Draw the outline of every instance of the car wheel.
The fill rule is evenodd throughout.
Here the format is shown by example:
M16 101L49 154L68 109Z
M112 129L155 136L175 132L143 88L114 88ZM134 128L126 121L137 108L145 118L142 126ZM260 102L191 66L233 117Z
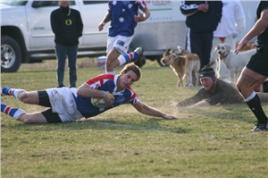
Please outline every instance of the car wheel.
M2 36L1 41L1 72L15 72L19 69L21 62L22 55L20 46L19 46L18 42L11 37L7 36Z

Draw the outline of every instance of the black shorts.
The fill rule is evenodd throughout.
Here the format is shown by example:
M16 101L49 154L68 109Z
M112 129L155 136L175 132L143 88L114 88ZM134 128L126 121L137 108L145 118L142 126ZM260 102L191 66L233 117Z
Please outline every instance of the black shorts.
M258 73L268 77L268 50L263 48L259 48L255 54L253 55L252 56L249 62L246 67Z
M62 121L57 113L53 112L51 108L50 108L46 110L42 112L41 112L46 119L48 123L58 123L62 122ZM46 91L38 91L39 101L39 105L47 107L51 107L50 100L49 102L49 97Z

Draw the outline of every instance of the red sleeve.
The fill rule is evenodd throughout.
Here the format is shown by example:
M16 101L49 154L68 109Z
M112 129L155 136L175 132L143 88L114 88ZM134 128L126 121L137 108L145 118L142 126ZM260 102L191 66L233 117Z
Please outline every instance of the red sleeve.
M104 81L114 79L114 75L112 74L101 74L103 75L99 75L95 77L90 79L87 81L85 82L89 85L91 85L96 83L100 83L101 86L104 82Z

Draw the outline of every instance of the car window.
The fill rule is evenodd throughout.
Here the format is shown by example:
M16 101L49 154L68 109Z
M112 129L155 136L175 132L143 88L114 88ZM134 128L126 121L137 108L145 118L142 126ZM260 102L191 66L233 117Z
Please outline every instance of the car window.
M58 6L58 2L57 0L55 1L44 1L37 0L33 1L32 7L38 8L45 7ZM71 6L74 5L75 5L75 1L69 1L69 2Z
M4 4L12 6L18 6L25 5L27 2L27 0L11 0L13 1L7 0L1 0L0 3L0 4Z
M87 0L83 0L83 2L85 5L96 4L101 4L109 2L106 0L107 1L100 0L102 1L95 1Z

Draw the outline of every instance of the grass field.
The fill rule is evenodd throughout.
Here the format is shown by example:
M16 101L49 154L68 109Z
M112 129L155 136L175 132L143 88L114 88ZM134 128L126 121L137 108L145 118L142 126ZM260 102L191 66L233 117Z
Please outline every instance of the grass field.
M157 178L167 177L180 178L255 178L268 177L268 133L253 133L249 130L254 126L255 119L244 104L238 105L208 107L192 109L175 109L176 102L195 93L198 88L175 88L176 78L169 68L160 68L156 63L148 62L142 70L143 76L139 83L134 84L133 88L139 95L142 101L163 111L176 115L179 120L171 121L159 120L139 114L129 105L114 109L87 121L61 124L27 125L15 121L1 113L1 172L2 178L78 178L82 177L87 178L111 177L118 178L126 177ZM55 62L50 61L42 64L23 65L18 73L1 74L2 86L20 87L30 90L37 90L56 86ZM95 67L78 69L78 85L82 84L87 79L103 71ZM42 107L22 104L11 97L2 97L2 100L11 105L21 107L28 111L39 111ZM268 114L268 105L266 104L264 108ZM67 72L64 79L68 79Z

